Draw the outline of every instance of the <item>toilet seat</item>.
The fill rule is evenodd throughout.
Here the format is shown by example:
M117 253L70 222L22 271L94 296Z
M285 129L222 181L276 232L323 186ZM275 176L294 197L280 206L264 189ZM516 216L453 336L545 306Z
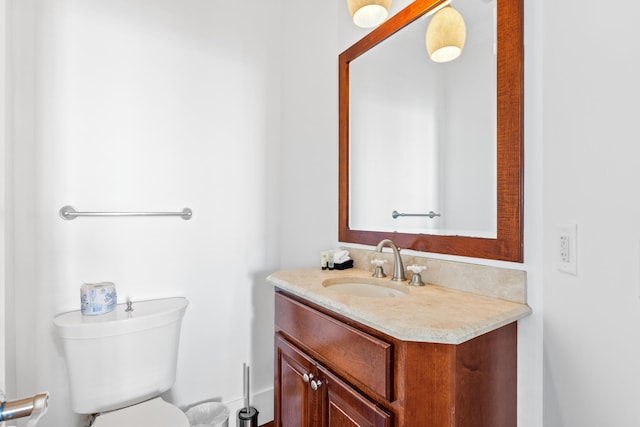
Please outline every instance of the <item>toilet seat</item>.
M139 427L143 426L166 427L189 427L189 423L187 417L180 409L159 397L151 400L127 407L98 415L92 425L94 427Z

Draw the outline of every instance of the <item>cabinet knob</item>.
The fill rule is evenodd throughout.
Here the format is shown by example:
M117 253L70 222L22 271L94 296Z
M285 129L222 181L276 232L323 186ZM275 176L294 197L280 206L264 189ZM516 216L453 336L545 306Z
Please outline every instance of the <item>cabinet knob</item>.
M322 384L322 382L318 380L319 381L312 380L311 383L311 387L314 391L319 389Z
M304 373L306 374L303 374L302 378L305 383L307 383L312 379L314 378L313 374L308 373L310 374Z

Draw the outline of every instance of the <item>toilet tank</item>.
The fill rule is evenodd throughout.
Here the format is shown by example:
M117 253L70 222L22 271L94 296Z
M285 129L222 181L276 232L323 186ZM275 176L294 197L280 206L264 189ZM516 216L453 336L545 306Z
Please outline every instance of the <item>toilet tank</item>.
M119 304L113 312L96 316L84 316L79 310L58 315L53 320L56 330L62 341L69 382L72 410L80 414L90 414L122 408L154 397L170 389L175 382L181 322L188 304L186 298L169 298L132 303L133 311L126 311L126 304Z

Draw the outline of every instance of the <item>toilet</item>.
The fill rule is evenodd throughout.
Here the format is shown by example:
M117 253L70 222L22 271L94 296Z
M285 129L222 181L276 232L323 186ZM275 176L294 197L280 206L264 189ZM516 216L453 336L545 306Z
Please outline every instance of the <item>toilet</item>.
M119 304L113 312L94 316L81 315L80 310L61 314L54 317L53 323L63 345L69 383L72 410L77 414L96 414L92 427L137 427L147 425L158 427L188 427L189 423L185 414L177 407L159 397L164 392L170 389L175 381L181 323L188 304L185 298L178 297L131 303L129 311L126 304Z

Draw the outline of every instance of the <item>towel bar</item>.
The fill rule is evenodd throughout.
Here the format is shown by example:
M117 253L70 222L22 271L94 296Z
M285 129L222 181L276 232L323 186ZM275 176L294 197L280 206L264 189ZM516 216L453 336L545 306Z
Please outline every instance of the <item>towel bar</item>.
M394 210L392 213L392 217L395 219L399 217L427 217L432 218L441 216L441 214L430 211L429 213L425 214L418 214L400 213Z
M181 212L78 212L71 206L67 205L62 207L59 212L62 219L67 220L72 220L80 216L178 216L185 220L191 219L192 215L192 210L188 208L184 208Z

